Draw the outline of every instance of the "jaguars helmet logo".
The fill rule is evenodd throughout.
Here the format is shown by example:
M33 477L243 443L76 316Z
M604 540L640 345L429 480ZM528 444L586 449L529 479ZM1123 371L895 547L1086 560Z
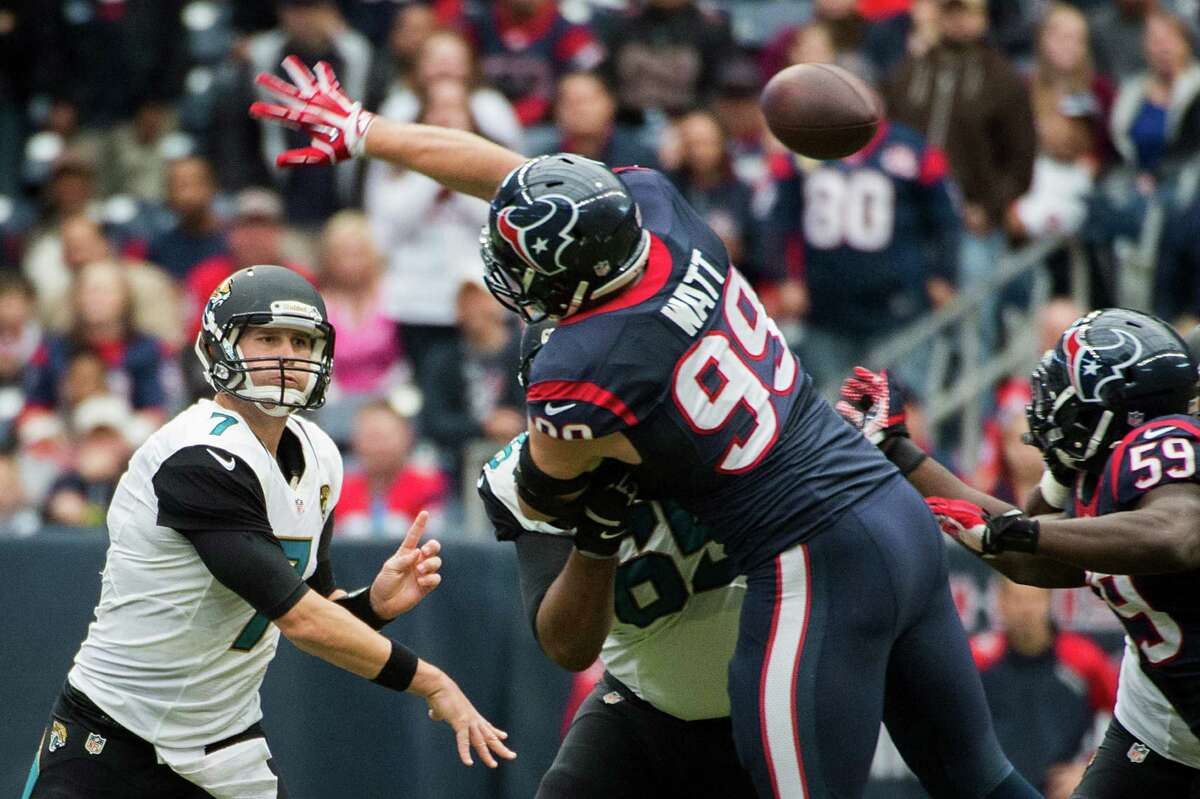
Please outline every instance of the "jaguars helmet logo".
M209 297L208 306L214 309L224 303L229 297L231 293L232 275L221 282Z

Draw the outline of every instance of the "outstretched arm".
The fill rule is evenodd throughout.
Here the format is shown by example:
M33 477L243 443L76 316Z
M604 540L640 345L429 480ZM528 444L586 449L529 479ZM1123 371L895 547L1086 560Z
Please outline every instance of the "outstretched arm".
M837 403L836 410L891 459L923 497L942 497L972 503L996 517L1014 509L1009 504L969 486L938 462L921 451L908 435L901 396L892 383L886 371L877 374L856 366L853 376L845 381L842 388L843 399ZM1083 570L1045 556L1019 552L1006 552L983 559L990 566L1016 582L1050 588L1079 586L1084 584ZM1038 488L1030 498L1027 509L1056 514L1056 509L1045 503ZM961 538L953 536L957 542L982 559L982 552L964 543Z
M388 161L424 174L452 190L490 201L506 175L528 159L524 156L470 132L421 124L409 124L378 118L367 133L364 151L365 156Z
M1020 552L1006 552L985 557L980 551L963 543L961 539L955 537L958 542L988 565L1015 582L1047 588L1077 587L1085 584L1083 570L1075 565L1055 559L1050 552L1035 554ZM944 497L973 503L995 517L1015 509L1010 505L967 485L934 459L927 457L906 477L924 497Z
M472 765L470 750L474 749L486 765L493 768L498 765L494 755L513 760L515 754L502 742L508 735L484 718L451 678L435 666L418 658L401 645L380 635L345 609L308 590L293 607L275 620L281 632L301 650L387 687L417 694L426 699L431 719L446 721L454 731L460 758L465 765Z
M1078 519L1053 519L1041 521L1037 552L1087 570L1108 574L1152 574L1184 571L1200 568L1200 485L1185 483L1163 485L1147 493L1134 510Z
M320 61L312 72L296 56L288 56L281 64L292 80L291 84L265 72L257 76L256 82L274 96L276 102L254 102L249 111L255 117L305 131L313 138L309 146L286 151L277 158L278 167L336 163L354 157L365 156L384 160L426 175L453 190L490 200L507 174L528 159L524 156L467 131L386 120L363 108L362 103L346 97L329 64Z

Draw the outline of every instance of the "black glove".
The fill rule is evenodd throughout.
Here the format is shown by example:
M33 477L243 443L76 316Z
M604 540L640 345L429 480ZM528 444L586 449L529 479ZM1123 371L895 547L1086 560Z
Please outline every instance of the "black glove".
M621 541L630 532L628 522L631 510L638 497L639 487L627 466L617 461L607 461L595 470L591 483L578 500L580 508L574 519L574 545L581 555L598 559L612 558L617 555Z

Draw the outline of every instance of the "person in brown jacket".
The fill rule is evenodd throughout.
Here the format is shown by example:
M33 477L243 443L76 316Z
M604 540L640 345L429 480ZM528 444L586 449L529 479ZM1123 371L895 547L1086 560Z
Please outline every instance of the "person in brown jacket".
M990 273L1006 245L1002 224L1007 207L1029 189L1037 147L1031 104L1025 82L1002 54L985 41L988 23L987 0L939 0L941 40L923 55L908 57L883 90L890 117L922 132L930 145L946 151L952 176L961 188L965 229L960 254L960 277L966 290Z

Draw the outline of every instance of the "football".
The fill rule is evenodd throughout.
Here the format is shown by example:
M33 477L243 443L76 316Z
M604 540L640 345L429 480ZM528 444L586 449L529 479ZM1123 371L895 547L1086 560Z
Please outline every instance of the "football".
M859 150L871 140L881 120L882 105L874 91L859 78L843 68L831 64L805 63L785 68L772 77L761 94L760 105L771 132L788 148L802 155L823 160L843 158Z

